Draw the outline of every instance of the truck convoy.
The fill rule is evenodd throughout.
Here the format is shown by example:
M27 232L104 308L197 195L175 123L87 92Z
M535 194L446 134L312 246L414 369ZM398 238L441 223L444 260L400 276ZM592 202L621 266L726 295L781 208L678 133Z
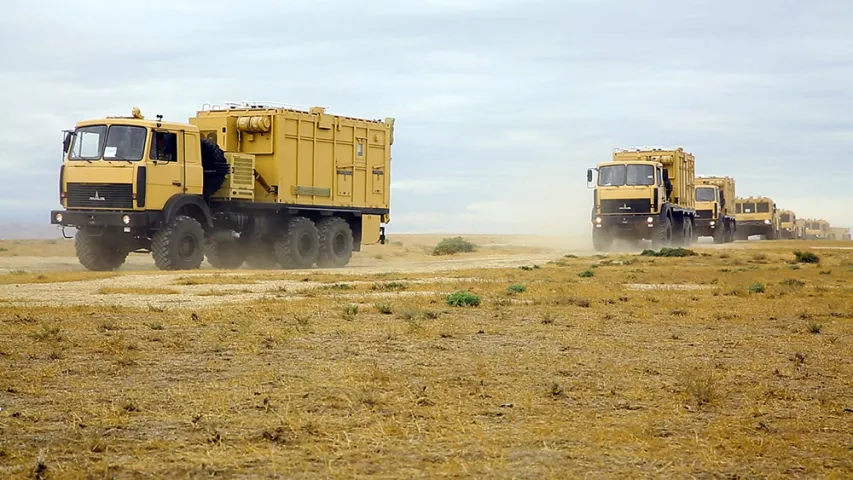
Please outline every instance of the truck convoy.
M608 250L616 239L637 242L650 239L657 248L670 245L689 246L692 242L696 214L695 205L695 160L693 155L680 147L671 150L655 149L618 150L613 153L611 161L601 163L587 172L587 181L591 183L596 171L598 179L594 189L594 202L592 216L594 248L599 251Z
M104 271L120 268L130 252L150 252L159 270L198 269L205 257L214 268L238 269L244 262L255 268L345 267L362 245L385 241L385 225L390 221L389 199L391 150L394 134L394 119L372 120L332 115L319 106L306 111L257 105L229 105L202 109L187 124L146 119L136 107L130 117L110 117L80 121L72 131L67 131L63 144L65 158L60 170L59 193L62 210L51 211L51 223L63 227L76 227L75 244L78 261L89 270Z
M758 235L762 236L768 240L774 240L778 237L780 225L778 210L774 201L770 198L765 196L759 197L754 197L736 198L736 217L738 225L738 232L736 236L737 240L747 240L749 236Z
M734 212L735 190L735 180L730 177L706 177L696 177L696 214L695 235L696 239L705 236L713 237L714 243L720 244L734 242L737 224Z

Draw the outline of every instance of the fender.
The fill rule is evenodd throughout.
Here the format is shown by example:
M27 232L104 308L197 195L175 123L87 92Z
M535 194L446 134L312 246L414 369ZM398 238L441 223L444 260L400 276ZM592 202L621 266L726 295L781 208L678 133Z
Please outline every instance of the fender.
M209 207L200 195L182 194L176 194L169 199L164 206L163 211L163 221L167 224L173 221L181 210L188 210L193 213L192 216L201 222L205 230L213 227L211 211Z

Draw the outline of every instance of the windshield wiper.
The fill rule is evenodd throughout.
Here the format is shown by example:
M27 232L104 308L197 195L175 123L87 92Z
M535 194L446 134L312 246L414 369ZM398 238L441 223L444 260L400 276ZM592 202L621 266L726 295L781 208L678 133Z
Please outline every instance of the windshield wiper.
M110 161L114 160L125 161L131 164L133 163L133 161L129 159L122 157L118 156L114 156L109 159Z

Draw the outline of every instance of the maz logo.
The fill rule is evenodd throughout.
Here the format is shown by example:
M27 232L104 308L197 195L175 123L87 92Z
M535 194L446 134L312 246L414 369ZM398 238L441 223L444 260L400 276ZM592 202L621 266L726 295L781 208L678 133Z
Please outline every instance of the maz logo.
M105 199L104 197L100 197L97 191L94 194L94 196L91 196L90 195L89 200L98 201L105 201Z
M626 205L628 204L623 204L623 206L619 207L619 210L632 210L632 208L628 206Z

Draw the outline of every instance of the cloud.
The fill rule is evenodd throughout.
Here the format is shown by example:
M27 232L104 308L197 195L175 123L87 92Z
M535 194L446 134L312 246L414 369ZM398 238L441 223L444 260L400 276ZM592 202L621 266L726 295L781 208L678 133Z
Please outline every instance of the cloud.
M697 173L730 175L737 178L739 193L771 195L781 207L826 217L834 224L853 225L853 213L831 199L845 196L853 173L853 120L848 113L853 110L853 47L848 31L853 19L853 3L824 1L817 9L804 2L666 1L655 4L625 0L473 0L373 1L369 6L330 0L297 3L256 0L250 8L228 1L150 0L140 4L9 0L0 19L0 42L7 47L0 54L0 185L6 205L41 222L55 205L62 130L81 118L126 114L137 104L148 117L159 113L172 120L186 120L205 104L233 101L273 102L304 107L323 105L333 113L372 118L397 117L392 173L392 230L545 230L588 231L592 195L585 183L585 169L609 158L612 148L651 145L684 147L697 156Z

